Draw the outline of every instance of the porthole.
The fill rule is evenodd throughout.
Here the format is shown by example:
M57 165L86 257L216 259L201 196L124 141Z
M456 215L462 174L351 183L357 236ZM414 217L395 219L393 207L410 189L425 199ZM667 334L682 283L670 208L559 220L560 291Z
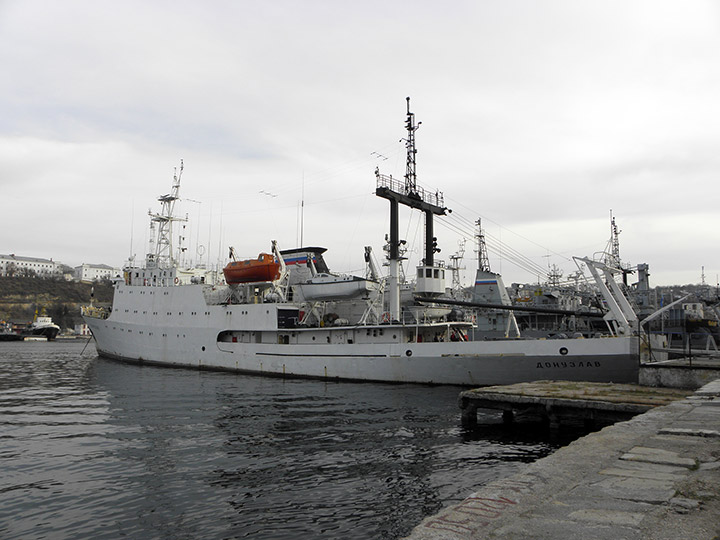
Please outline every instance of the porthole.
M562 355L567 355L568 353L568 349L566 347L562 347L559 349L559 353Z
M407 357L411 357L413 353L412 354L412 350L406 350L406 353L405 353Z

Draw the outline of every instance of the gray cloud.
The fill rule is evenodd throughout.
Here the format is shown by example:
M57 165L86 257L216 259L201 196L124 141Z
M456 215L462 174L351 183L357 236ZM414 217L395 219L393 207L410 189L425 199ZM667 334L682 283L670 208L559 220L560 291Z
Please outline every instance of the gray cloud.
M421 183L444 191L455 212L439 233L445 256L456 250L458 228L472 238L471 223L481 215L489 233L541 264L568 265L568 250L587 249L586 255L606 246L610 208L623 226L622 252L630 262L649 262L655 283L698 281L702 264L709 276L720 271L720 259L709 249L719 228L716 143L720 135L720 66L714 58L720 44L719 11L713 2L551 2L366 2L351 4L332 2L91 2L7 1L0 5L0 171L1 251L53 257L73 265L89 261L119 265L130 252L130 230L134 230L132 250L142 254L147 207L169 188L173 167L185 158L184 194L203 203L188 203L186 212L198 218L194 237L224 256L226 243L252 254L275 237L288 247L298 241L299 202L305 186L307 242L330 246L329 258L343 270L362 266L362 245L373 245L380 254L387 217L386 204L373 196L375 165L400 178L404 174L403 131L405 96L412 96L412 108L423 125L418 134L418 172ZM494 254L508 282L533 279ZM406 231L417 238L417 216ZM269 199L261 190L279 195Z

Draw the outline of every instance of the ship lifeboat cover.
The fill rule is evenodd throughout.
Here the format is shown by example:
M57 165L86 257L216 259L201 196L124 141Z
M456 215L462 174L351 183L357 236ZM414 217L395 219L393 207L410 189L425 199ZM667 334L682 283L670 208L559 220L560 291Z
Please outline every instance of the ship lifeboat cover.
M230 284L261 282L273 281L278 279L280 271L280 264L275 259L273 255L265 253L260 253L258 258L239 261L231 261L223 270L226 282Z

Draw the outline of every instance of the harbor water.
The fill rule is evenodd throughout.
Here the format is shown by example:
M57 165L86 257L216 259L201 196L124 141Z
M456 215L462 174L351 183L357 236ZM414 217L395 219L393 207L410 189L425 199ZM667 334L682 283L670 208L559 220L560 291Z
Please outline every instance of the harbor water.
M504 429L499 425L468 433L461 425L457 387L336 383L306 380L286 380L216 372L129 365L98 358L91 342L73 341L0 343L0 539L138 538L151 539L309 539L318 538L395 539L408 534L422 519L463 498L487 482L513 474L523 464L543 457L568 441L537 431Z

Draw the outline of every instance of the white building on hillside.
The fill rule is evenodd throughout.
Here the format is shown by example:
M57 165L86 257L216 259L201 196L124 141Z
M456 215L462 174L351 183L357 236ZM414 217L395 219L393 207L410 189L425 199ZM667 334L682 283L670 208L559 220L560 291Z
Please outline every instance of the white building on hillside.
M75 268L74 276L77 281L90 282L107 278L111 278L117 275L121 275L120 269L115 269L110 266L102 264L83 264Z
M60 264L55 262L51 259L17 256L14 253L9 255L0 255L0 276L15 276L30 275L34 274L40 276L54 276L59 274Z

